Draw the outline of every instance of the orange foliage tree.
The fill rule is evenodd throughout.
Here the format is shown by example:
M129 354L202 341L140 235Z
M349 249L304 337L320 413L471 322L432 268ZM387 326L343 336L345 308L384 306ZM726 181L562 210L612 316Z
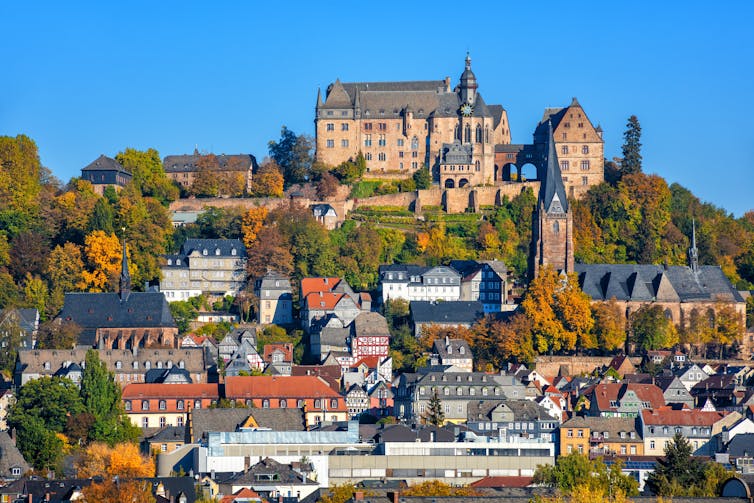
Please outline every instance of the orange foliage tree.
M243 242L247 249L251 248L257 238L259 232L263 226L269 212L268 208L262 206L254 208L250 208L242 217L241 230Z
M101 292L109 290L114 290L117 283L117 279L121 271L121 245L119 239L113 234L108 234L98 229L85 237L84 254L88 268L82 272L83 280L90 292ZM129 264L131 275L135 274L134 266Z
M467 486L461 487L455 487L438 480L429 480L410 487L401 492L401 496L424 497L448 497L471 496L478 496L481 494L476 490Z
M120 503L124 502L137 503L155 503L156 499L152 493L150 483L146 481L107 479L99 483L93 483L86 487L82 491L85 503Z
M110 447L102 443L92 443L86 449L76 466L79 478L86 478L100 476L105 478L117 476L121 478L153 477L155 473L155 466L152 459L142 456L136 444L128 443L123 443Z

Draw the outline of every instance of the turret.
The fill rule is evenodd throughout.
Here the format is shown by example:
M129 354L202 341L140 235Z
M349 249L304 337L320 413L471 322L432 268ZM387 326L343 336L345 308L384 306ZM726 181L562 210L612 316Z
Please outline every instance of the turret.
M465 69L460 78L460 95L462 103L474 104L476 100L476 94L478 87L476 78L471 68L471 59L468 51L465 62Z

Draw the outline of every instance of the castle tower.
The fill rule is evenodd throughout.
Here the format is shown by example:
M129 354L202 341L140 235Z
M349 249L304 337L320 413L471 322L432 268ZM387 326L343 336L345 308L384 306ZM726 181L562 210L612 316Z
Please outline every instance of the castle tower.
M131 292L131 279L128 267L128 262L126 250L126 242L124 237L123 243L122 254L122 268L120 276L119 287L119 291L121 302L127 301L129 296Z
M551 122L548 126L548 147L545 161L546 171L541 183L537 206L533 216L532 249L530 255L530 261L529 274L531 278L537 277L540 267L548 265L558 271L569 273L574 271L573 230L572 214L570 210L558 160L553 131Z
M478 88L478 84L475 75L471 69L471 59L468 51L465 61L465 69L460 78L460 96L462 103L466 103L474 105L476 100L476 93Z

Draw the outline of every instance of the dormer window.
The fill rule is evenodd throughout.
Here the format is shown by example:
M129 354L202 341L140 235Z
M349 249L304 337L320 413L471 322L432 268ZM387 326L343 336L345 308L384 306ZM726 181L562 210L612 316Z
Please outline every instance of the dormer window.
M132 365L134 370L139 368L139 365L138 361L134 361Z
M45 361L47 362L44 362L44 369L46 370L50 370L51 366L50 362L49 361Z
M218 247L215 251L215 255L218 256L221 254L220 250Z
M202 254L202 255L206 256L208 254L208 250L207 249L203 249Z
M168 258L170 259L167 259L167 265L172 265L173 263L172 259Z
M234 247L231 251L231 255L234 256L238 255L237 254L237 251Z
M181 259L176 259L176 265L181 265Z

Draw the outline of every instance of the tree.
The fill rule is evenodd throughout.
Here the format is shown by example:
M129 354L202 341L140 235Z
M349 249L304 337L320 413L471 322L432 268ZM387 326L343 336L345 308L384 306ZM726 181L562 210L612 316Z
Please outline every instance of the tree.
M171 202L177 199L179 195L179 190L167 177L158 151L152 148L145 151L141 151L131 148L127 148L122 152L118 153L115 158L124 168L132 174L132 183L141 195L155 198L163 205L167 206Z
M693 457L692 447L687 439L681 433L676 433L671 441L665 446L665 458L658 458L656 467L646 480L647 487L655 494L661 496L679 496L698 495L700 486L704 487L706 478L705 474L706 464L702 459ZM717 494L709 494L709 496L717 496Z
M313 140L309 137L305 135L297 135L283 125L279 142L271 141L268 144L270 155L280 167L287 187L295 183L306 182L310 177L313 160L312 153L314 147Z
M5 322L0 329L0 371L8 376L12 375L16 363L17 351L21 346L23 338L23 331L16 317L7 312L4 314Z
M88 268L82 272L83 280L89 291L94 292L115 291L121 271L122 252L120 240L113 234L108 235L101 231L94 231L85 238L84 253ZM133 266L129 261L129 271Z
M436 390L435 390L429 402L425 413L422 417L424 423L436 426L443 426L445 419L442 402L441 401Z
M497 356L500 360L494 359L489 361L497 368L501 368L505 360L513 360L517 362L528 363L532 362L536 356L536 352L533 345L534 338L532 334L532 322L528 317L521 313L515 313L507 322L499 321L492 324L491 331L491 337L493 345L489 353Z
M20 232L29 230L32 223L39 211L39 196L41 189L41 167L37 147L34 141L24 135L19 135L15 137L0 136L0 230L6 231L9 237L13 238Z
M84 450L83 455L76 464L77 476L81 478L86 478L98 476L103 477L112 477L117 476L122 478L153 477L155 473L155 465L153 460L140 454L138 446L134 443L122 443L111 446L103 443L96 442L91 444Z
M439 480L428 480L409 487L401 492L401 496L416 497L463 497L480 496L481 494L473 488L466 486L459 487L450 485Z
M121 387L115 381L113 373L109 371L100 359L97 350L89 349L86 354L85 365L82 375L80 395L86 411L92 415L94 419L88 438L92 440L106 442L110 445L125 441L133 441L139 436L140 430L132 425L130 420L123 412L121 402Z
M607 302L599 302L592 305L592 312L594 320L594 325L593 330L596 336L598 347L604 350L612 352L620 349L624 347L626 342L625 319L618 304L616 299L612 298Z
M51 469L55 469L63 453L63 441L55 432L48 429L43 420L38 417L31 417L22 424L24 425L17 428L17 436L16 443L25 460L36 469L40 470Z
M247 271L250 277L255 278L261 277L267 272L268 268L279 272L285 275L290 275L293 271L293 256L289 244L276 225L269 225L261 228L252 247L247 249Z
M168 304L172 315L179 329L179 333L184 334L190 330L190 323L196 319L198 315L198 310L190 301L175 301Z
M215 154L208 154L206 155L200 155L196 163L197 168L190 190L191 194L201 197L215 197L219 195L219 163Z
M587 456L577 453L573 453L566 456L560 456L554 465L541 465L536 468L533 482L559 489L567 494L580 493L587 489L603 496L608 495L622 494L624 496L633 496L638 495L638 483L632 476L621 473L621 464L619 460L608 468L600 457L591 461Z
M72 349L75 345L82 330L80 326L72 321L53 319L41 325L37 337L37 344L40 349Z
M622 152L623 158L621 162L621 171L623 175L642 172L641 139L641 128L637 116L633 115L629 117L624 134L624 143L622 147Z
M324 172L321 176L316 185L317 196L321 199L325 199L337 195L340 184L337 178L332 174L328 172Z
M137 503L155 503L156 499L152 492L151 484L147 481L129 480L124 481L119 478L109 478L100 482L94 481L82 490L83 498L84 503L120 503L124 502Z
M257 172L252 179L250 194L254 197L273 197L278 198L283 196L284 182L284 178L280 168L274 160L269 159L265 159Z
M319 503L345 503L353 498L357 488L352 484L344 484L340 485L336 484L329 488L327 492L322 495L318 502Z
M430 171L428 167L423 167L414 172L413 177L417 189L419 190L430 189L432 182L432 177Z
M661 306L654 304L649 304L641 307L631 315L631 322L634 342L640 346L643 350L650 350L670 348L676 345L679 341L678 332L672 321L666 316Z
M269 211L266 207L261 206L259 207L251 208L243 214L241 226L242 240L247 250L253 246L258 234L262 228Z

